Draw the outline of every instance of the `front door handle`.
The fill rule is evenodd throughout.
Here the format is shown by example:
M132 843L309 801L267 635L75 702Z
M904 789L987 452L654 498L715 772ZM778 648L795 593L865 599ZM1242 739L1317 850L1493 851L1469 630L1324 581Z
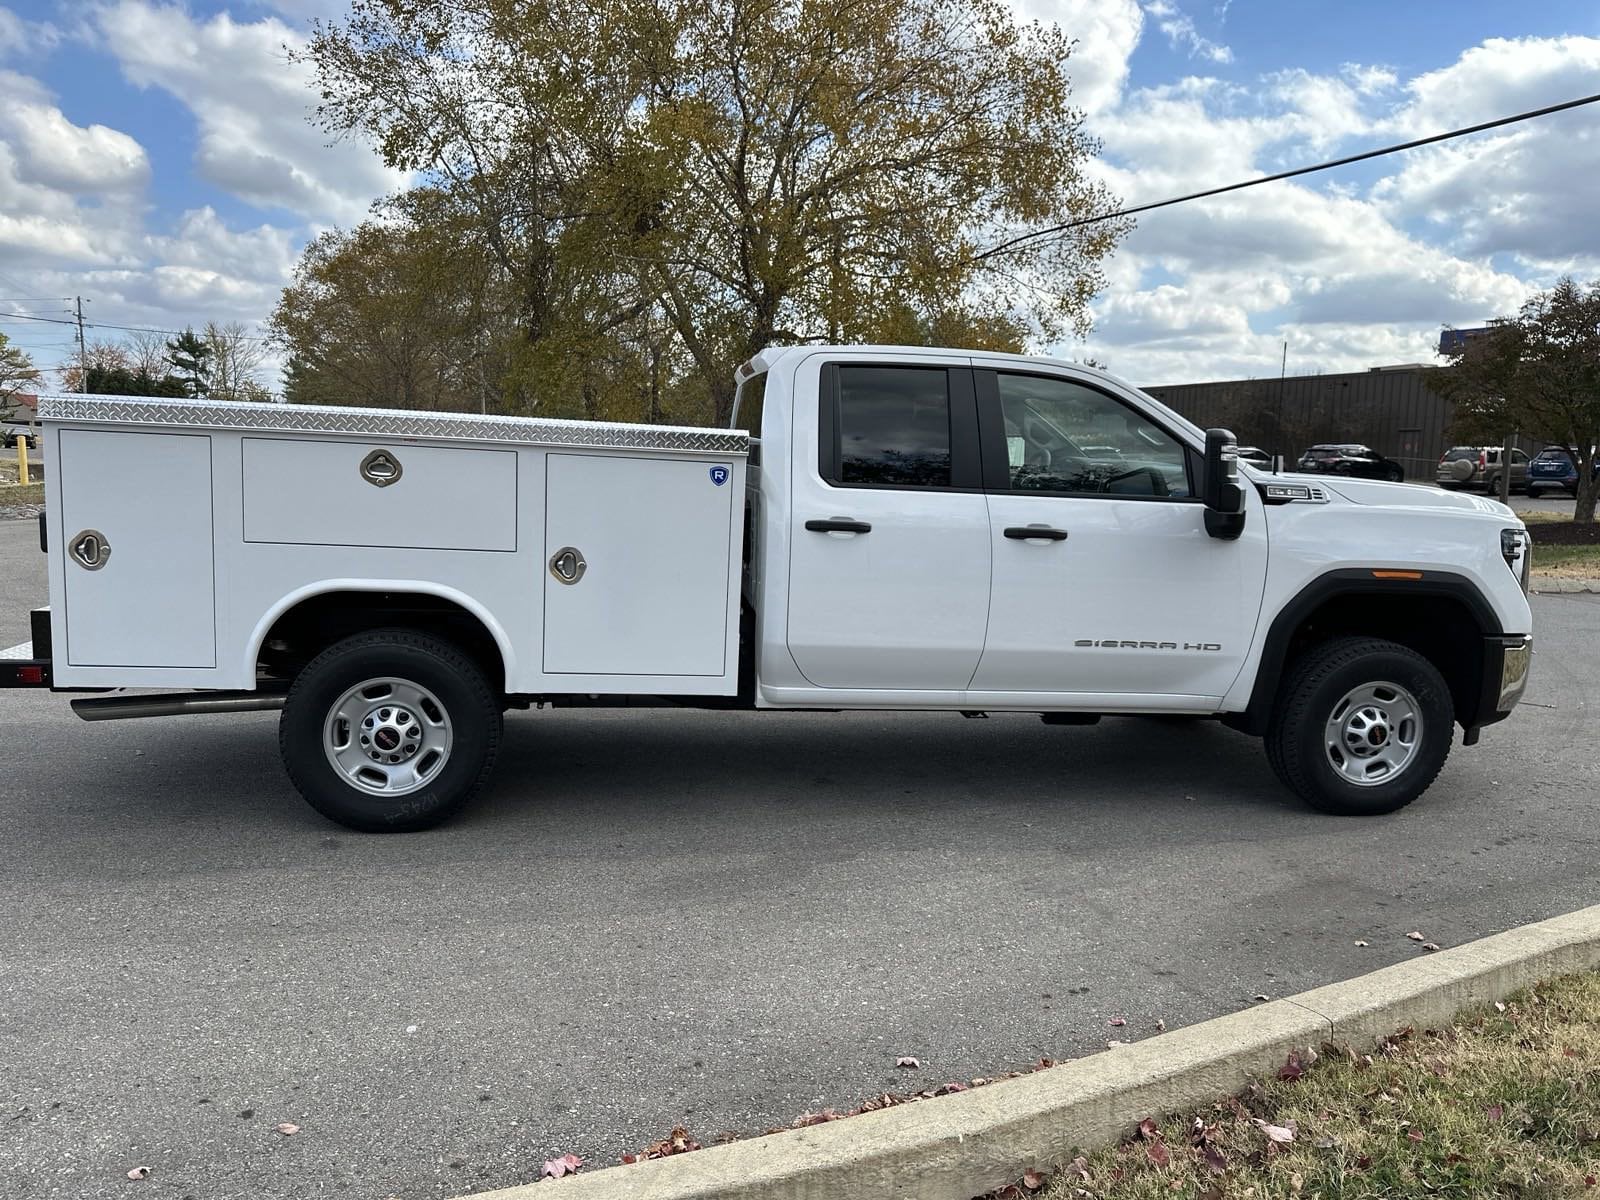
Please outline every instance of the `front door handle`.
M1065 541L1069 535L1067 531L1041 525L1032 525L1020 527L1005 527L1004 536L1009 539L1018 540L1027 540L1040 539L1052 541Z
M872 527L870 523L842 518L833 518L829 519L813 519L805 521L805 529L809 531L830 533L835 532L863 534L870 532Z

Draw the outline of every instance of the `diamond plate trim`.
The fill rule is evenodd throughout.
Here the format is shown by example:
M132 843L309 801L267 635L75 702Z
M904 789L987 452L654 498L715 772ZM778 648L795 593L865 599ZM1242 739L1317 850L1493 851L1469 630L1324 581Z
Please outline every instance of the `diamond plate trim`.
M37 410L40 421L128 425L184 426L247 431L276 431L506 443L566 447L667 450L740 456L748 455L750 435L734 430L427 412L408 412L350 407L212 402L85 395L51 395L38 398Z

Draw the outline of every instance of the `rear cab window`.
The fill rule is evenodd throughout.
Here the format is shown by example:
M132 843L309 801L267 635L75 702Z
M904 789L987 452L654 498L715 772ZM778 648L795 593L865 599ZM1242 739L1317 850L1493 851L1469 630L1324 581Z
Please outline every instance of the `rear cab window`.
M823 480L836 487L978 491L977 432L970 371L938 367L839 363L824 367L819 410L818 469Z

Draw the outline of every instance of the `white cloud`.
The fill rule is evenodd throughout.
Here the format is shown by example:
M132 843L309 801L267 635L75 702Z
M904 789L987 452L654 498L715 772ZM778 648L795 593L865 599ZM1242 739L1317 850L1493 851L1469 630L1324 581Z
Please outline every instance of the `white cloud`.
M61 32L50 22L28 20L5 8L0 8L0 61L44 54L53 49L61 41Z
M199 175L243 200L261 207L282 207L313 221L353 222L362 218L373 199L402 185L405 177L386 169L368 148L353 144L327 145L325 135L310 123L316 96L308 68L289 61L287 48L303 47L304 36L275 17L240 24L225 12L201 21L180 8L133 0L121 0L99 12L97 22L105 50L116 57L127 80L140 87L158 87L177 97L196 117L199 139L195 165Z
M1158 28L1166 35L1173 49L1186 50L1190 58L1197 58L1216 64L1227 64L1233 61L1232 48L1206 38L1199 33L1192 17L1180 10L1169 0L1148 0L1144 10L1157 21ZM1226 6L1221 13L1226 16Z
M1057 24L1076 43L1068 67L1073 89L1073 102L1092 116L1110 110L1119 102L1128 74L1128 61L1139 41L1143 25L1143 14L1136 0L1012 0L1021 18Z

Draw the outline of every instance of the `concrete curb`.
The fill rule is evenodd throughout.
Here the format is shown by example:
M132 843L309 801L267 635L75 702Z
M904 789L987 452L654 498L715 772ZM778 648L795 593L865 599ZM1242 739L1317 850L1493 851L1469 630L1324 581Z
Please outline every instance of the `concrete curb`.
M1542 577L1535 571L1530 582L1530 590L1535 594L1600 593L1600 579L1579 579L1555 577Z
M797 1130L562 1180L558 1193L534 1184L477 1194L472 1200L590 1200L601 1197L645 1200L828 1200L865 1194L924 1200L966 1200L1014 1181L1025 1168L1065 1162L1076 1149L1112 1143L1145 1117L1204 1104L1242 1089L1250 1079L1277 1069L1291 1049L1334 1039L1360 1045L1407 1025L1437 1028L1463 1007L1490 1002L1546 977L1600 966L1600 904L1333 984L997 1084Z

